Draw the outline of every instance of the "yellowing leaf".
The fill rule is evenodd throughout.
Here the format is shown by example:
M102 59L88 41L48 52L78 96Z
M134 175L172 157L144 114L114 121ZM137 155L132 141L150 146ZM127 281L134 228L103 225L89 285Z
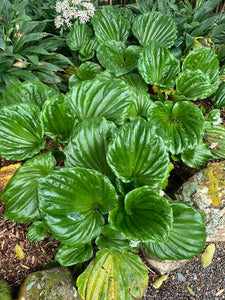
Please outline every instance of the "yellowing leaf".
M15 163L17 164L12 164L1 168L0 171L0 191L1 193L15 172L21 165L21 163Z
M21 247L17 244L16 243L15 250L17 256L20 260L23 259L25 254L24 253Z
M214 254L215 252L215 246L214 244L210 244L210 246L209 244L203 253L201 257L201 267L204 268L208 266L212 263Z
M166 274L164 275L163 275L154 281L152 285L153 285L154 288L159 289L163 282L166 281L169 275L170 274Z
M190 295L195 296L195 292L187 285L187 289L190 294Z

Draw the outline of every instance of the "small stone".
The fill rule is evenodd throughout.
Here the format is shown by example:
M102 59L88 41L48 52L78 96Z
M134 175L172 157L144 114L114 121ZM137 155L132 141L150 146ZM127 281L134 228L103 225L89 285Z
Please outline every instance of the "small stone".
M185 182L175 194L175 198L183 202L189 203L199 210L205 215L207 236L207 242L218 242L225 241L225 160L217 163L214 162L209 164L206 168L200 171L193 176L186 182Z
M5 281L0 279L0 300L10 300L12 299L9 287L7 282Z
M167 274L172 271L177 269L185 265L188 261L189 260L166 260L162 261L153 256L142 244L140 247L140 249L144 256L146 260L150 267L160 274L163 275L163 274Z
M180 281L185 282L186 280L185 275L184 277L181 273L177 273L177 277L178 281Z
M81 299L77 292L75 288L75 281L73 278L71 273L68 268L60 267L48 269L41 271L35 272L28 275L20 289L18 300L38 300L36 299L43 300L47 299L50 300L79 300Z
M193 280L195 280L199 279L198 278L195 274L193 278L195 279Z

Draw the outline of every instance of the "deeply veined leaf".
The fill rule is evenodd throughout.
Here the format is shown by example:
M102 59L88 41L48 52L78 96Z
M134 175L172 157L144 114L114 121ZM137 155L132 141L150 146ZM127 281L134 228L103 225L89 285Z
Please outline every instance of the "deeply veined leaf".
M94 118L85 120L78 125L75 129L67 146L64 150L64 153L66 157L65 165L69 167L81 167L90 169L94 169L106 175L111 176L112 172L106 160L106 152L110 141L116 129L115 123L106 120L103 118Z
M134 104L134 110L137 115L142 117L146 119L147 119L150 114L150 112L154 105L153 106L153 102L150 97L149 93L144 92L142 91L134 90L135 99Z
M41 114L41 120L43 124L44 128L45 135L46 135L54 139L55 137L67 138L69 137L74 125L75 121L74 115L70 112L67 106L64 95L62 93L61 95L57 95L52 97L44 103L43 108Z
M116 132L108 148L107 159L109 165L118 178L125 182L135 181L134 182L136 186L148 185L152 188L160 187L167 175L169 167L169 157L162 139L156 136L152 131L149 125L145 122L141 120L136 120L136 121L126 124Z
M162 47L171 47L174 43L176 36L177 31L176 28L176 24L174 20L171 16L161 14L160 12L148 12L140 15L134 20L132 30L134 35L142 46L149 44L149 42L154 41L158 42Z
M2 108L0 111L0 156L1 156L9 160L23 160L31 157L38 152L44 147L45 143L43 136L44 134L42 125L39 119L40 117L40 111L38 106L32 104L24 103L25 104L7 106Z
M80 168L62 168L49 175L45 180L40 181L39 188L39 196L40 208L42 212L44 221L54 236L61 242L66 245L81 244L87 243L100 234L102 225L104 224L104 219L100 212L104 213L108 212L117 205L117 197L115 189L107 177L96 171Z
M117 124L122 124L126 118L133 100L133 94L131 89L121 80L96 80L82 82L78 85L74 86L71 90L67 95L67 100L70 107L75 113L80 120L95 117L104 117L108 120L115 122Z
M111 211L109 215L109 220L112 227L122 233L125 237L130 239L144 242L145 241L157 242L158 241L164 241L169 234L172 227L173 217L172 210L167 200L159 195L154 191L147 186L143 186L132 191L127 194L124 201L124 208L120 208L118 207Z
M91 244L82 244L80 245L74 245L64 246L60 248L57 252L56 257L56 259L61 265L66 266L70 266L87 261L87 260L91 259L91 258L93 254L93 248Z
M208 122L205 123L204 136L204 140L209 149L213 156L213 159L225 159L225 127L222 125L212 125Z
M7 185L5 189L1 195L1 200L6 204L6 208L4 216L12 221L27 222L34 221L40 219L40 214L38 204L38 183L39 179L47 176L55 168L56 162L53 156L49 153L46 153L39 155L24 163L16 172Z
M137 63L139 56L139 55L141 48L137 46L129 46L127 49L125 43L117 41L107 41L107 42L100 44L100 45L97 50L97 57L102 66L103 66L107 69L106 70L112 73L116 76L120 76L124 74L126 74L133 71L138 68L137 67Z
M198 168L202 168L206 166L207 162L212 158L212 155L210 151L205 144L201 142L201 143L197 145L194 149L188 150L181 154L181 158L184 163L190 167L198 169Z
M128 252L123 253L107 249L103 249L98 252L97 253L96 257L89 265L83 273L78 277L77 281L78 291L82 298L82 299L95 300L106 300L121 299L132 300L135 298L141 298L148 284L148 275L147 270L140 258L138 256Z
M86 80L90 80L96 78L94 77L102 71L102 70L101 66L99 64L92 62L86 62L82 64L81 64L77 70L77 74L78 78L82 80L82 81Z
M164 242L150 243L146 243L144 244L150 251L153 255L157 257L161 260L176 260L192 258L204 249L206 238L205 224L204 219L202 214L192 207L184 203L175 201L170 204L173 211L174 222L173 223L173 227L168 237Z
M174 103L168 101L164 102L155 102L155 106L153 108L149 117L149 121L152 126L155 126L156 132L163 140L169 152L173 154L178 154L183 152L189 149L193 149L200 141L202 139L203 133L204 118L201 111L199 110L197 106L190 102L180 102Z
M70 49L74 51L79 50L81 49L90 38L92 36L92 32L91 28L89 28L87 24L82 24L78 22L80 21L76 21L73 23L73 27L69 30L71 31L67 34L66 42Z
M138 69L145 82L149 84L155 84L159 86L165 88L170 89L174 88L176 76L180 69L180 64L179 60L174 57L167 48L159 47L158 43L151 42L143 48L139 58L138 65Z
M3 94L3 98L0 102L0 106L6 106L15 104L28 103L34 104L38 105L40 109L45 101L57 93L54 89L42 83L27 81L25 82L13 82L9 84L6 88L6 90Z
M45 227L43 222L41 221L36 221L30 226L29 227L27 235L29 241L32 242L38 242L44 239L46 236L48 232L46 227Z
M137 73L128 73L130 74L126 74L120 77L122 79L132 88L134 88L141 91L146 92L148 91L148 87L147 85L141 76Z
M212 100L215 106L221 108L221 107L225 107L225 81L221 82L215 94L213 95Z
M200 99L204 99L208 97L214 93L215 89L213 85L211 84L209 76L201 71L202 70L194 70L196 71L189 70L185 70L179 74L177 79L176 82L176 89L175 98L177 95L180 99L195 100Z
M95 37L91 38L89 38L85 43L82 48L80 48L79 52L79 56L78 56L81 61L85 61L90 59L94 56L95 52L96 48L97 50L98 45L97 41Z
M199 70L200 70L205 74L209 76L210 82L214 87L214 93L217 88L218 88L219 82L219 62L215 53L211 48L204 47L202 48L198 48L192 51L188 54L184 60L182 68L183 71L188 70L194 71Z
M115 250L123 252L127 250L131 250L132 248L129 243L129 240L123 237L120 232L113 229L112 229L110 225L107 225L103 227L101 234L95 241L97 246L101 249L106 248L111 250Z
M104 6L101 10L95 13L93 17L92 22L94 29L96 37L99 43L112 40L125 42L127 39L129 34L130 24L128 20L120 15L117 9L111 6Z

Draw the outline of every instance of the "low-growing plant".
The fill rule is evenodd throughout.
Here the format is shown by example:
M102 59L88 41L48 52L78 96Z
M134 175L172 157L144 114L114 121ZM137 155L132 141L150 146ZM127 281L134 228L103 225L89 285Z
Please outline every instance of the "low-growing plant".
M206 237L204 218L202 214L187 204L162 197L160 191L166 188L170 171L173 167L171 157L195 168L203 168L209 160L222 155L214 152L212 134L215 118L217 111L205 118L201 110L192 102L214 95L218 100L219 76L219 62L213 49L209 47L196 47L187 53L182 61L173 55L172 48L177 38L177 28L175 20L158 12L148 12L135 17L127 10L111 7L104 7L95 13L92 22L93 27L76 21L67 37L67 44L82 63L74 68L75 72L69 79L69 93L59 94L44 84L30 81L9 84L0 103L0 155L9 160L25 161L12 177L1 196L1 200L6 204L4 217L13 221L32 222L27 235L31 241L40 241L49 231L62 245L55 258L62 265L71 266L92 260L77 280L78 292L84 300L141 298L148 283L147 269L137 254L139 245L143 244L152 254L162 260L175 260L191 258L204 249ZM54 150L48 146L53 143Z

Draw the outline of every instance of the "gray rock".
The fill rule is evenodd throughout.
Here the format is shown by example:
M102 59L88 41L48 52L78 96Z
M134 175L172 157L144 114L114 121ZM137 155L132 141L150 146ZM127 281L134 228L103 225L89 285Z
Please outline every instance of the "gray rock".
M175 193L175 198L181 201L188 203L192 205L202 212L205 216L206 221L207 241L212 242L221 241L225 241L225 161L209 164L206 168L200 171L193 176L186 182L182 185L180 189Z
M189 260L166 260L162 261L151 255L151 254L142 244L140 248L140 249L144 256L148 264L151 268L157 272L162 275L165 274L167 274L172 271L179 268L183 267L188 261Z
M32 273L28 276L21 287L19 294L18 300L75 300L79 300L81 299L76 290L75 285L75 281L72 276L68 268L60 267L45 270Z
M10 300L12 299L9 287L6 281L0 279L0 300Z

